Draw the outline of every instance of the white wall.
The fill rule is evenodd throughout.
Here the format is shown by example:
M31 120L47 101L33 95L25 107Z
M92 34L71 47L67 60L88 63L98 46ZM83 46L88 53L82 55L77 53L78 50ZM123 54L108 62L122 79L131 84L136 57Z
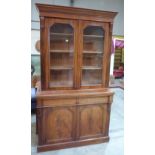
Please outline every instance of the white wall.
M101 10L111 11L118 12L118 13L114 20L113 35L124 35L124 0L75 0L75 6L85 8L87 8Z
M118 12L118 14L115 19L114 21L113 34L114 35L120 35L124 36L124 0L74 0L74 6L76 7L87 8L99 10L113 11ZM39 15L37 9L36 11L35 3L39 3L50 4L66 6L70 6L70 0L33 0L31 1L32 5L31 4L32 10L31 17L32 23L32 29L39 29L39 22L32 22L35 21L39 21Z

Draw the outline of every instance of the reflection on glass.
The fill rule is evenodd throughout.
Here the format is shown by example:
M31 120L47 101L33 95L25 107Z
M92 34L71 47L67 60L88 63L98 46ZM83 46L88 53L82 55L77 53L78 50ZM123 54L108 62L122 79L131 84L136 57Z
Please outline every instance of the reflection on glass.
M85 28L83 34L83 56L82 73L82 86L91 86L99 84L102 84L102 76L103 52L104 35L104 31L102 27L96 26L89 26Z
M54 24L50 29L50 71L50 81L49 86L52 87L72 87L73 85L73 63L74 53L73 55L74 49L74 41L73 28L68 24L64 24L56 23L58 24Z

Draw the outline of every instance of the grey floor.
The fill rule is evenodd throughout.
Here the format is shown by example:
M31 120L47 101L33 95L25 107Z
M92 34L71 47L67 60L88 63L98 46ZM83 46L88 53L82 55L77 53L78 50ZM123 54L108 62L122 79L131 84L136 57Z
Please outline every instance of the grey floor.
M32 115L31 120L32 125L31 130L31 146L32 144L31 151L31 155L123 155L124 153L124 92L122 89L118 88L113 88L113 89L115 93L113 102L111 110L110 128L109 131L110 141L107 143L98 144L85 146L72 148L59 150L54 151L50 151L39 153L37 153L37 136L35 133L35 126L36 128L35 119L36 115Z

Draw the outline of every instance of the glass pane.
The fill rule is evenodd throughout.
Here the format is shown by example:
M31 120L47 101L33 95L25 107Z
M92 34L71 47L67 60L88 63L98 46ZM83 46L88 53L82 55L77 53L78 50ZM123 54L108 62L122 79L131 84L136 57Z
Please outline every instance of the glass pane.
M74 64L73 66L74 50L74 39L73 28L68 24L64 24L56 23L58 24L54 24L50 29L50 71L50 82L49 86L52 87L72 87L73 85L73 70Z
M82 86L88 86L102 84L102 77L103 59L103 50L104 44L103 46L104 40L104 31L102 27L96 26L89 26L85 28L83 34L83 56L82 73Z

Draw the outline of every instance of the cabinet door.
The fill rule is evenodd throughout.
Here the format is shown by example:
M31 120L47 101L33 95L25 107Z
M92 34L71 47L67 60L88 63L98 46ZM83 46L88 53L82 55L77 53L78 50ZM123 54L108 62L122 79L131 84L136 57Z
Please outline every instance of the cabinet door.
M80 55L81 59L79 60L80 68L79 67L80 73L80 86L83 87L100 87L104 86L104 79L106 63L106 59L109 59L106 56L108 40L108 24L104 23L94 22L84 21L80 21L80 34L81 34L80 38L81 42L80 51Z
M76 21L72 20L58 19L47 19L47 24L48 32L47 30L48 41L47 50L48 56L47 61L48 59L48 72L49 74L47 78L48 80L48 87L54 89L72 89L75 85L76 77L75 73L76 67L75 69L76 57L76 39L77 34L76 30L77 25Z
M54 143L65 142L74 140L75 134L75 107L69 106L71 107L51 107L45 108L43 114L44 118L43 122L44 134L43 133L44 139L44 144L50 144Z
M106 132L106 124L108 116L107 109L107 104L101 104L104 102L98 104L93 100L92 102L91 99L84 99L78 102L81 104L86 103L88 104L86 105L80 105L78 109L78 132L78 136L77 136L79 139L92 138L103 136L105 136ZM104 99L96 99L102 101Z

